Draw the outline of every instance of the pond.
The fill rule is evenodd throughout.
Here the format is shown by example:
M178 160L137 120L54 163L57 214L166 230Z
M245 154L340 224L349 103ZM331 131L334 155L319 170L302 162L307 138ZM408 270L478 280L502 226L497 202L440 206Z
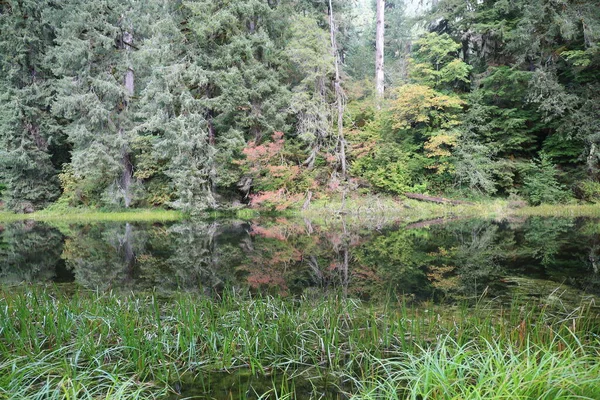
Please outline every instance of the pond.
M267 218L244 221L229 220L189 221L168 224L120 223L68 224L49 225L41 222L25 221L6 224L0 228L0 283L5 285L52 282L91 289L141 292L154 291L165 295L176 292L218 293L226 287L244 288L251 291L284 296L309 295L336 288L354 297L369 300L392 296L409 300L429 300L437 302L453 302L483 295L505 299L518 295L534 297L551 295L576 302L587 296L600 294L600 227L598 220L530 217L510 220L436 220L410 224L392 220L371 220L363 221L336 219L316 222L299 218Z
M294 399L346 399L351 392L371 390L352 377L374 374L365 353L385 361L388 353L400 349L419 352L422 346L434 345L442 331L467 344L478 335L483 340L499 340L503 343L524 343L530 325L536 341L553 347L555 332L581 330L583 338L594 325L557 316L558 325L552 325L535 316L543 304L557 306L568 313L582 303L593 304L600 291L600 225L596 219L580 218L441 219L411 223L398 219L335 217L327 219L285 218L258 218L251 220L190 220L171 223L46 223L30 221L10 222L0 227L0 281L7 305L0 313L6 327L5 357L13 351L47 354L44 347L74 342L71 352L89 351L91 361L114 351L133 364L128 368L166 383L170 389L159 398L230 399L284 398L277 393L291 393ZM493 322L484 307L471 317L471 307L484 299L501 307L519 299L533 306L533 314L520 308ZM417 305L413 315L377 306L393 303ZM40 383L34 379L27 386L22 383L7 391L35 393ZM230 290L257 296L258 302L229 297ZM0 363L0 367L26 381L16 368ZM141 341L136 330L126 326L144 327L146 338ZM358 299L365 307L337 299L340 293L344 299ZM11 318L13 312L30 321L29 325ZM31 297L37 287L55 288ZM12 289L26 288L24 296L11 294ZM140 361L167 358L154 366ZM44 323L46 317L57 322L56 329ZM327 339L332 351L319 349ZM210 298L226 299L212 306ZM96 295L70 296L81 291ZM174 379L172 370L185 372ZM125 349L116 345L121 341L129 343ZM117 293L122 295L102 297L102 293ZM62 358L55 358L56 365L63 365ZM98 379L89 377L93 388ZM382 375L382 386L390 379ZM154 298L165 302L156 306ZM586 363L581 371L591 371ZM164 367L162 373L149 372Z

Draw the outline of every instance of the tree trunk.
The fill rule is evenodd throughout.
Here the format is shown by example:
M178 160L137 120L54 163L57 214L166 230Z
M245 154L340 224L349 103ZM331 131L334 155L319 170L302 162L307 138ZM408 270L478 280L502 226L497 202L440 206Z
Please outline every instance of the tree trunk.
M335 73L335 77L334 86L336 98L337 112L337 126L338 132L337 141L338 155L341 166L342 178L346 178L346 164L345 143L343 131L343 120L345 96L341 84L339 66L339 56L337 47L337 43L335 31L336 29L333 15L332 0L329 0L329 21L330 27L331 47L334 59Z
M122 173L119 182L119 187L123 196L125 207L129 208L132 200L131 191L131 185L133 178L133 167L127 145L124 139L124 133L123 128L119 128L119 135L123 143L121 150L121 155ZM134 94L134 72L132 68L128 66L124 79L124 84L128 97L126 102L126 106ZM133 40L133 35L128 32L124 32L122 37L123 47L127 53L132 50Z
M385 8L385 0L377 0L376 19L377 19L376 32L376 94L377 108L381 108L381 102L384 97L384 34L385 26L384 22Z

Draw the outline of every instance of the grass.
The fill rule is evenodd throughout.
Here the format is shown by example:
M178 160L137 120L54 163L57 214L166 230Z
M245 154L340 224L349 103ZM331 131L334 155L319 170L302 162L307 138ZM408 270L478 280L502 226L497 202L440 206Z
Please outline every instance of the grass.
M537 216L560 217L600 217L600 204L561 205L552 205L546 204L535 207L526 207L515 211L515 214L526 216Z
M392 359L378 360L374 373L375 379L364 382L357 380L356 385L359 389L356 399L497 399L552 399L583 398L596 399L600 398L598 354L584 348L574 338L556 337L553 341L543 344L529 344L523 349L495 341L475 340L461 345L449 337L445 337L433 347L417 353L406 353Z
M341 216L360 219L371 218L400 218L407 222L411 222L442 218L482 217L491 218L507 218L513 216L525 216L600 217L600 204L543 205L534 207L513 208L509 201L501 199L483 199L470 204L451 205L426 202L380 195L358 196L349 196L343 203L339 197L313 201L307 210L300 210L301 203L293 208L280 212L246 208L226 210L203 211L198 217L214 219L234 217L240 219L249 219L261 216L299 216L317 220L328 220L337 219ZM53 205L47 209L29 214L17 214L4 211L0 211L0 222L8 222L22 220L30 220L72 222L115 222L174 221L189 217L180 211L156 209L137 209L124 211L104 210L89 208L71 208Z
M54 222L152 222L157 221L162 222L182 220L186 215L178 211L171 210L149 209L140 209L125 211L101 211L94 209L88 209L72 208L74 209L44 210L28 214L17 214L6 212L0 212L0 222L9 222L23 220L32 220Z
M68 293L60 287L4 288L0 293L0 399L141 399L160 398L173 391L175 383L210 374L244 370L252 375L271 376L276 373L307 378L333 376L340 382L347 382L339 388L358 398L428 398L433 399L518 398L521 394L540 398L598 398L598 391L593 384L599 375L600 342L595 308L583 305L573 310L556 310L544 305L516 303L504 308L494 303L448 307L426 304L415 306L402 303L370 305L335 294L294 299L254 296L227 291L215 299L180 293L173 298L78 291ZM295 398L293 383L287 386L274 380L270 398ZM518 390L526 383L528 392Z

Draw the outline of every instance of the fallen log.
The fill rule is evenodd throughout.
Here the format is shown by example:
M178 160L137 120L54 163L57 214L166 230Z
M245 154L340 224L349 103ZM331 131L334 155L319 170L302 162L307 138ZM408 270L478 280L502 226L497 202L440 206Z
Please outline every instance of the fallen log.
M436 197L413 193L404 193L405 197L417 200L426 201L442 204L463 205L472 205L474 203L457 200L448 199L440 197Z

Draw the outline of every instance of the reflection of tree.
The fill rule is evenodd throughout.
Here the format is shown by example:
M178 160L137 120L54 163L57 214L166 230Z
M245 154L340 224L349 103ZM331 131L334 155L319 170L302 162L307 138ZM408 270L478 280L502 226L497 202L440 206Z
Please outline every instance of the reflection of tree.
M6 225L1 233L0 248L0 283L9 284L24 282L42 282L52 280L56 275L56 268L60 261L63 237L59 231L45 224L31 221L21 221Z
M128 224L100 224L77 226L71 227L71 234L65 243L63 255L68 267L73 270L77 282L86 287L104 290L110 287L120 288L125 287L131 287L135 286L136 270L136 256L144 252L146 238L143 230Z
M237 268L238 274L243 275L248 285L255 290L266 290L286 295L290 289L289 284L293 285L294 281L303 281L305 277L300 272L303 258L302 247L303 240L302 230L299 225L283 219L277 219L274 224L268 223L261 225L253 222L250 228L250 234L252 238L252 249L248 254L247 262Z
M520 252L528 252L534 258L540 260L543 266L552 264L556 255L560 252L562 248L572 240L572 235L577 233L574 228L576 220L564 218L551 218L533 217L528 219L523 227L524 233L524 239L520 247Z
M167 292L178 290L201 290L220 286L226 281L233 282L231 270L221 266L237 265L235 259L242 257L238 242L238 231L230 227L223 232L223 227L216 223L192 222L183 222L169 228L161 225L103 224L88 225L71 227L71 234L66 242L63 257L74 272L78 282L84 286L104 290L108 288L124 288L140 290L151 289ZM230 233L234 231L232 243L227 243Z
M544 264L544 271L554 281L567 283L588 293L600 294L600 274L599 270L600 264L600 227L598 220L586 219L569 220L570 226L562 231L558 241L560 247L555 256ZM554 222L561 222L565 224L564 219L554 219Z
M457 267L454 271L458 279L456 291L459 296L480 296L485 289L491 290L493 294L503 274L503 270L499 261L504 258L506 252L514 243L511 236L507 237L499 233L499 226L489 221L476 220L454 224L446 229L453 235L454 241L451 254L447 261Z
M426 276L424 269L430 256L421 248L422 242L428 239L427 230L406 230L400 229L377 236L357 247L353 253L357 263L352 272L353 277L350 290L364 296L383 295L387 293L406 294L412 294L420 298L432 296L432 287Z
M511 224L488 221L456 221L449 224L428 226L412 225L414 229L379 224L377 229L339 219L333 224L322 224L305 220L279 218L274 220L255 220L250 223L187 221L168 227L161 225L100 224L70 227L70 233L64 247L63 256L81 284L89 287L143 289L156 288L161 291L185 290L211 292L225 286L239 285L279 294L302 292L342 286L350 294L367 298L398 294L410 294L419 299L427 299L440 295L451 299L479 295L487 288L492 295L504 294L513 276L529 276L564 283L593 292L600 292L599 261L600 237L596 222L585 225L568 220L532 219ZM50 255L60 251L60 233L41 225L38 237L29 233L27 224L22 223L3 233L2 262L2 277L19 266L40 265ZM33 270L25 269L17 274L20 280ZM37 254L35 248L45 255L36 261Z
M168 290L201 290L207 292L220 288L225 284L234 283L232 273L233 267L240 263L239 258L243 257L237 242L244 231L242 226L230 226L227 232L225 227L216 222L209 223L198 221L181 223L173 226L169 230L169 238L172 243L171 255L166 261L166 268L168 272L164 274L161 287ZM229 242L229 235L233 235L235 245Z
M324 288L330 286L346 285L349 278L350 248L356 245L359 237L357 233L345 230L324 229L308 220L297 220L279 218L273 221L253 221L250 231L252 239L251 249L247 246L248 261L238 268L238 273L243 276L249 286L256 290L275 292L282 294L293 293L298 294L310 287Z

